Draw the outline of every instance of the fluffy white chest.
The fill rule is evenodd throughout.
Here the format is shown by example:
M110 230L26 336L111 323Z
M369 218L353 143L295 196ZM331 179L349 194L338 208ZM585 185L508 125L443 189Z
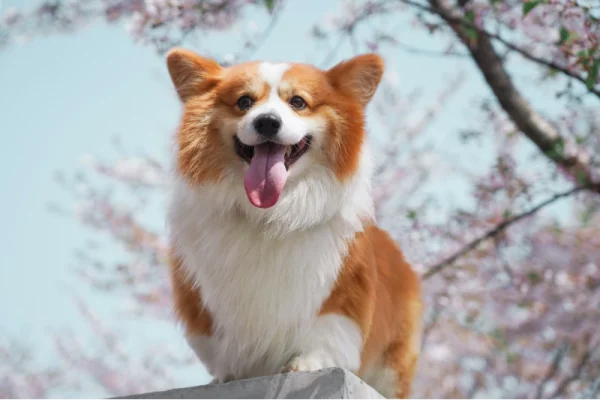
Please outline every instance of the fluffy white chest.
M220 375L233 374L236 378L276 373L278 368L290 359L303 344L314 324L320 308L329 295L340 270L350 239L355 233L355 226L345 223L342 217L332 219L328 223L279 237L267 235L264 231L235 213L216 213L200 201L190 201L189 195L176 197L173 204L170 223L177 252L183 258L186 271L201 288L201 296L213 319L213 335L209 344L211 355L205 359L209 369L218 368Z

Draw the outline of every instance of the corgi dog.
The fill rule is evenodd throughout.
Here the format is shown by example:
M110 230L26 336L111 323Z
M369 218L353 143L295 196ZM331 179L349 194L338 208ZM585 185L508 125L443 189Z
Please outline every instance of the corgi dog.
M176 136L174 175L168 214L168 227L171 250L170 272L175 315L184 329L187 342L217 383L294 371L312 371L336 366L352 371L385 397L408 398L420 350L422 307L420 280L390 236L376 225L370 179L371 165L366 140L365 111L382 78L385 62L376 54L359 55L324 71L309 64L253 61L226 67L186 49L176 48L167 53L166 65L182 106L182 115Z

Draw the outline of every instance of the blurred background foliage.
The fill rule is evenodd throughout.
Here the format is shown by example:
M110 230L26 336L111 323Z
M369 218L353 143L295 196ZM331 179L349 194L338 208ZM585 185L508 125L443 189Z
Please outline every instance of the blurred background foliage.
M183 45L226 65L251 59L285 60L312 63L323 69L357 53L378 52L386 58L387 74L369 109L369 140L376 162L374 189L379 224L390 231L424 279L426 310L423 347L413 398L453 398L458 397L597 398L600 393L600 35L600 2L593 0L397 0L286 1L270 0L113 0L3 1L0 10L0 127L4 141L3 157L3 266L0 272L0 397L92 397L113 396L207 383L210 378L185 345L173 318L165 262L164 196L168 187L173 135L180 107L163 65L165 50Z

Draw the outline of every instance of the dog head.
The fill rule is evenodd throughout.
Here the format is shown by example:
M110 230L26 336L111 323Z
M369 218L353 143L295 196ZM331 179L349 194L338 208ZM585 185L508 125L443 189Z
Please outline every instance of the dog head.
M188 50L175 49L168 52L167 63L171 78L184 107L177 139L177 171L187 184L210 189L222 207L235 207L256 218L267 215L271 218L284 213L312 214L312 219L323 218L338 208L361 170L365 137L365 109L379 85L384 69L383 60L376 54L361 55L340 63L330 69L323 70L307 64L293 63L248 62L226 67Z

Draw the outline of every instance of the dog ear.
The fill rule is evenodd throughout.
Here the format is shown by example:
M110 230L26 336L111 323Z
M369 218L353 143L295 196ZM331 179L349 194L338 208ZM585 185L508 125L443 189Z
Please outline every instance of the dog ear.
M346 95L350 96L360 102L363 107L367 105L373 96L381 80L384 70L384 61L378 54L371 53L357 56L351 59L341 62L327 71L327 75L330 82L335 88Z
M184 102L191 96L195 94L201 94L207 91L219 81L222 69L218 62L212 59L202 57L192 51L180 48L176 48L169 51L166 58L168 70L173 83L181 100Z

